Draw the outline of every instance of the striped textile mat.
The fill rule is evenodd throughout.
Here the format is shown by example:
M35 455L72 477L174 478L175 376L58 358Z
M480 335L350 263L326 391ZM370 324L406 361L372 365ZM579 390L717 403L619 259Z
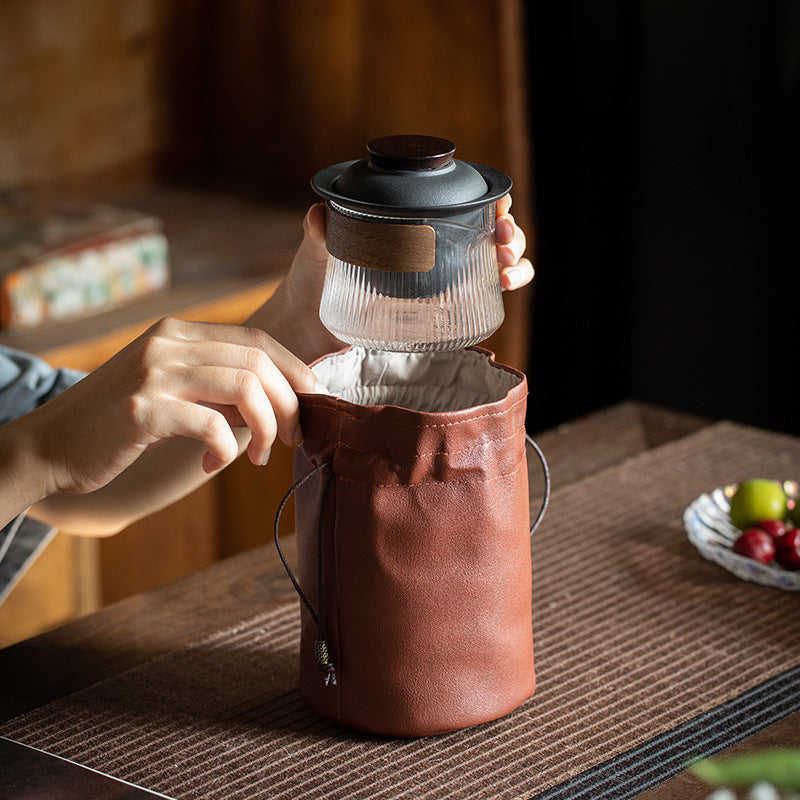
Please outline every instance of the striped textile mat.
M1 734L174 798L430 798L627 798L681 770L689 756L714 752L800 708L800 594L744 583L698 555L683 532L682 511L699 493L749 477L800 478L800 440L722 422L555 491L548 514L532 542L534 639L538 683L535 697L501 720L440 737L404 740L361 735L320 720L304 706L295 687L299 637L299 606L291 602L1 725Z

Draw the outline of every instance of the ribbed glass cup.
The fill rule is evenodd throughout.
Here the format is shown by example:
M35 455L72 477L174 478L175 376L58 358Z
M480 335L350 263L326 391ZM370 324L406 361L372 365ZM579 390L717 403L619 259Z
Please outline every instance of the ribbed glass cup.
M486 340L501 324L505 315L496 259L494 235L495 207L492 203L469 213L447 218L397 219L400 224L427 224L436 231L435 265L430 272L398 272L360 267L331 256L328 261L320 308L320 317L324 325L338 338L344 342L373 349L396 351L439 351L459 349ZM335 211L366 220L377 218L336 206ZM379 224L386 224L388 218L382 217Z

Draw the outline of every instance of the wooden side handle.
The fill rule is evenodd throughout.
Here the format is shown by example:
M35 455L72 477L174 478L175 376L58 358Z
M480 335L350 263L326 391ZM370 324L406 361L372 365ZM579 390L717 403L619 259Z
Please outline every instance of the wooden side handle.
M326 242L329 253L338 259L365 268L411 273L428 272L434 268L436 236L432 226L425 224L399 224L377 221L373 222L344 215L327 204Z

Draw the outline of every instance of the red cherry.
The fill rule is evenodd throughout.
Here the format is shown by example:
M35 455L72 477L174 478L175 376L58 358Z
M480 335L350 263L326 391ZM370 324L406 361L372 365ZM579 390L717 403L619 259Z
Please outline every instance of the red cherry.
M786 531L776 542L776 559L780 565L789 570L800 570L800 528L793 528Z
M787 522L783 520L773 519L758 522L756 527L766 532L776 541L787 531L789 527Z
M767 533L759 528L752 528L743 532L737 539L734 544L732 549L736 553L764 564L766 564L773 560L776 550L775 544L771 536Z

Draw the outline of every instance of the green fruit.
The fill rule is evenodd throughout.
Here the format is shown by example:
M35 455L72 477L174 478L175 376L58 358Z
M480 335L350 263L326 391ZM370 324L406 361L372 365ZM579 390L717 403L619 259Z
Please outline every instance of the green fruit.
M785 519L787 511L787 499L781 484L775 481L764 479L751 479L741 483L731 499L730 508L730 516L732 524L741 530L745 530L765 520Z
M796 500L794 505L788 512L788 518L796 527L800 527L800 499Z

